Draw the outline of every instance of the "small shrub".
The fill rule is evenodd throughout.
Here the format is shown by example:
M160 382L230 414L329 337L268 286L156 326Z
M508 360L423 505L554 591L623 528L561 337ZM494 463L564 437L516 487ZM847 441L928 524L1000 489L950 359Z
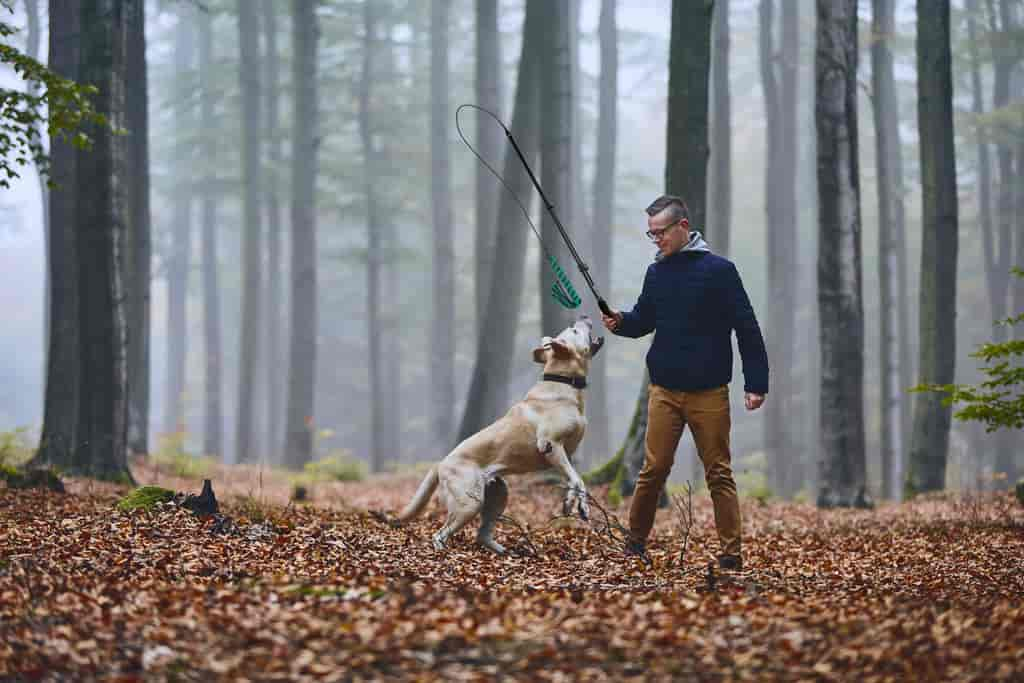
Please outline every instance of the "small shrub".
M162 503L167 502L173 499L175 495L173 491L157 486L143 486L134 490L119 501L116 505L117 509L124 512L130 512L137 509L150 510L158 503Z
M1024 477L1017 482L1016 487L1016 496L1021 505L1024 505Z
M192 456L183 449L186 436L185 432L177 432L161 437L158 449L151 456L152 463L161 471L181 478L201 480L209 478L216 462L213 458Z
M30 442L28 427L20 427L12 430L0 432L0 465L5 465L16 468L25 464L33 457L35 450Z
M755 470L747 470L735 473L735 478L738 492L741 497L750 498L754 499L764 504L773 497L773 493L767 482L767 477L763 472Z
M319 460L308 463L304 466L304 473L310 482L321 481L360 481L365 478L367 469L365 464L353 458L348 451L340 450L335 451Z

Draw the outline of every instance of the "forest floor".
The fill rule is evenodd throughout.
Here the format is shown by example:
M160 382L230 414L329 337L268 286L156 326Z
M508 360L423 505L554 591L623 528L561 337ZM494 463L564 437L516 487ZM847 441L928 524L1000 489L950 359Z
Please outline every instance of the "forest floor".
M442 518L436 502L422 519L405 529L391 528L370 510L395 511L410 497L419 479L410 473L315 487L312 504L287 505L288 485L245 468L220 468L212 476L226 519L201 518L173 504L128 514L112 508L124 488L72 479L65 494L0 487L0 680L289 680L438 679L597 680L625 678L703 680L1023 680L1024 669L1024 509L1008 494L946 495L870 511L821 511L804 504L743 501L745 571L725 573L709 568L717 549L710 502L704 494L693 498L693 522L684 557L680 510L662 510L650 549L650 564L623 555L599 509L590 523L558 517L561 490L536 480L512 479L509 513L519 524L502 524L496 537L513 552L501 558L474 547L472 531L465 529L446 552L435 551L428 540ZM136 467L137 480L198 493L198 481L176 480ZM625 507L608 511L625 520Z

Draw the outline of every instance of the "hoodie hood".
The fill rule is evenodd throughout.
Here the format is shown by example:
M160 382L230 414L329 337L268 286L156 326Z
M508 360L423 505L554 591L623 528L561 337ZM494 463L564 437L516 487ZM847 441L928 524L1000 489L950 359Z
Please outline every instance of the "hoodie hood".
M710 248L704 239L700 231L692 230L690 233L690 240L678 250L667 256L670 256L685 252L710 252ZM655 262L660 261L667 257L659 251L655 255Z

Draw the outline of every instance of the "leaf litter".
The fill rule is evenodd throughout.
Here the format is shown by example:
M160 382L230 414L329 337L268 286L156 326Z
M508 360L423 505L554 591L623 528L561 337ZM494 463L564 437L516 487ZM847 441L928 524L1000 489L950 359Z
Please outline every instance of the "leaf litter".
M717 546L710 500L696 495L685 532L671 509L660 511L647 562L625 555L596 525L558 515L562 491L525 478L513 482L508 515L496 536L511 552L501 558L475 546L472 524L439 553L429 543L444 514L436 502L424 518L397 528L371 509L397 510L417 485L408 476L392 475L320 490L313 504L294 506L227 494L219 518L197 516L172 502L129 514L113 509L123 490L71 481L68 494L0 488L0 679L133 681L442 679L599 680L638 678L657 680L1020 680L1024 675L1024 509L1007 493L972 501L970 516L956 496L939 496L870 511L824 511L794 503L743 501L745 572L722 572L713 563ZM626 507L605 512L625 519Z

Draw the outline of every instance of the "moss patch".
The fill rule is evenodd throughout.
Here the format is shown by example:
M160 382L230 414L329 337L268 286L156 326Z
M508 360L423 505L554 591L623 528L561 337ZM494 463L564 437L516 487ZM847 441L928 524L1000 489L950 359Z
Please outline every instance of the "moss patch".
M54 470L47 468L36 468L24 470L20 470L9 465L0 464L0 479L6 481L8 487L18 489L41 488L64 494L65 489L61 480Z
M117 509L126 512L130 512L137 509L151 510L155 504L170 501L175 495L173 491L157 486L143 486L136 489L120 500L116 505Z

